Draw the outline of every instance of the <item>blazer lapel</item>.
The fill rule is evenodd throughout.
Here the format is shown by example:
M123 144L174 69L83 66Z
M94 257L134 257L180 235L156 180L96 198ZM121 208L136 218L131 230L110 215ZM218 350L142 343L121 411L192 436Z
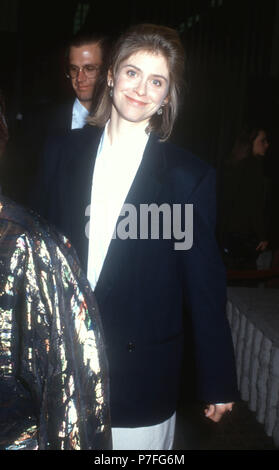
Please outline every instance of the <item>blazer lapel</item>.
M154 134L151 134L146 147L141 163L128 193L124 204L132 204L138 210L140 204L147 204L156 203L158 196L161 191L166 174L166 167L164 147L158 140ZM112 286L113 280L119 271L119 261L127 258L124 253L127 249L128 244L124 241L116 238L111 240L96 287L96 291L102 291L102 302L106 298ZM121 217L119 216L117 223L120 221Z
M165 176L165 170L166 164L165 159L164 146L159 142L157 137L153 134L151 134L144 152L142 160L126 198L125 203L133 204L136 206L140 204L155 202L156 196L162 188L162 184Z

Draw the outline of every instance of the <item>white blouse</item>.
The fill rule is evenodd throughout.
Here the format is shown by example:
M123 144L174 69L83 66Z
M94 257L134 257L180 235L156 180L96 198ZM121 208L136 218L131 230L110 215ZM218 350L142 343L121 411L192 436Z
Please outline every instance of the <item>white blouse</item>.
M95 164L92 185L90 213L89 244L88 267L88 278L93 289L94 289L98 280L110 242L114 233L115 227L123 205L141 162L142 158L149 136L143 131L136 142L128 136L124 144L111 145L107 133L108 123L107 123L100 141Z

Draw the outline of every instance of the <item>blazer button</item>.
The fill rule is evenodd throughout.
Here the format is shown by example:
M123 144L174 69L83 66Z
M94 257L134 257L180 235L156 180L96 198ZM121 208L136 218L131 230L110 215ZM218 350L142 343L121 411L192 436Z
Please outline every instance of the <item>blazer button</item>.
M133 352L135 349L135 344L133 342L129 342L127 346L127 348L129 352Z

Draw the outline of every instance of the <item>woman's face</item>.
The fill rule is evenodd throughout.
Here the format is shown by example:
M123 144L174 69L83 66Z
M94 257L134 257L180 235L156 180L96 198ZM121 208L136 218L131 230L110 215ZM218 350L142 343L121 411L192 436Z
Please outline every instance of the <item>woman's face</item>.
M113 107L121 118L134 123L147 123L150 119L158 110L163 105L167 103L169 90L169 72L167 62L164 56L160 53L156 54L146 51L140 51L133 54L121 63L114 79L109 74L108 79L108 83L113 86Z
M252 150L252 154L255 156L264 156L269 146L269 143L267 139L267 136L265 131L261 130L256 138L253 143Z

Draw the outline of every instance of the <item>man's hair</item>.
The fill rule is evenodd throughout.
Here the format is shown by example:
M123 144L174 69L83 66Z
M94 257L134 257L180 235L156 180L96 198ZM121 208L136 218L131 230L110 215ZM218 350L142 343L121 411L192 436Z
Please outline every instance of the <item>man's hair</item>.
M157 54L162 54L165 58L167 62L170 76L169 99L167 104L163 106L161 115L155 114L151 117L147 131L153 131L157 133L164 142L170 136L178 110L181 99L179 98L184 86L184 49L180 41L178 33L173 29L163 26L148 24L141 24L131 28L119 38L110 57L107 72L110 71L114 79L121 63L133 54L141 51L145 51ZM109 95L109 89L105 74L99 84L99 89L98 98L94 103L94 108L90 117L88 123L99 127L103 127L110 117L112 105L111 99Z
M104 58L107 54L108 43L108 39L103 33L97 32L81 32L72 37L68 42L66 46L65 57L66 64L68 61L71 47L80 47L91 44L98 44L101 49Z

